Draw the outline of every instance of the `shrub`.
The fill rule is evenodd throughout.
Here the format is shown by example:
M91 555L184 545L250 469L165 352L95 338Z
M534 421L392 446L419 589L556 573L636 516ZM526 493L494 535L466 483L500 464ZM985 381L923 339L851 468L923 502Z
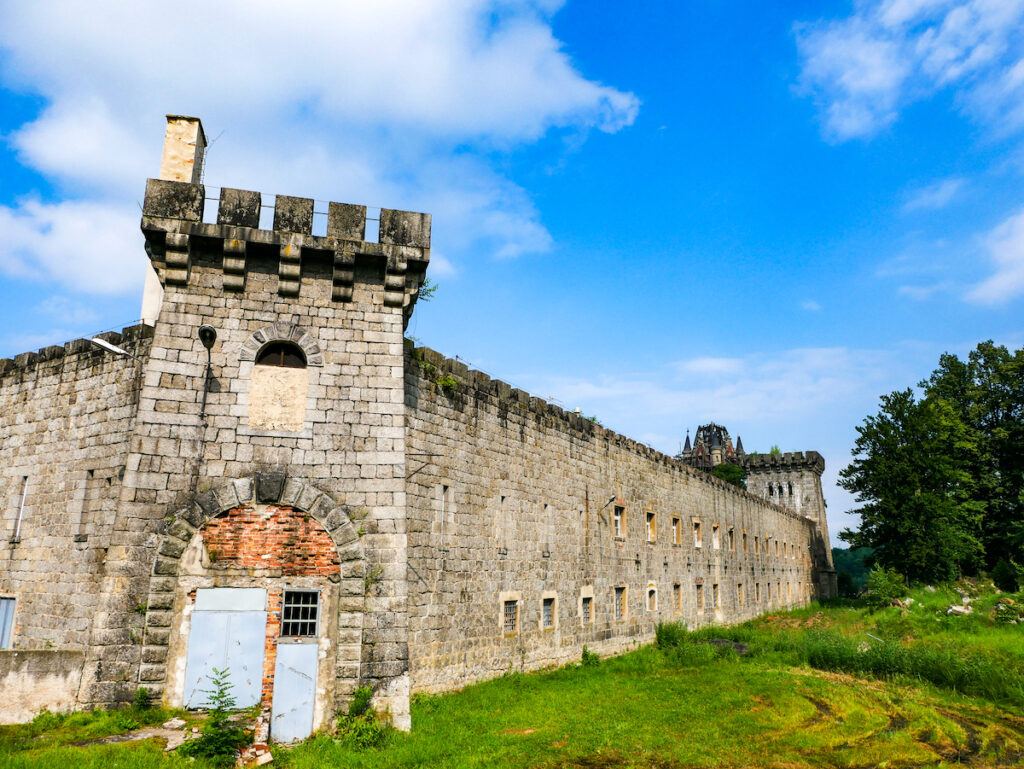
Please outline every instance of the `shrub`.
M875 567L871 571L868 578L866 599L870 606L881 607L891 605L893 601L902 598L908 594L908 588L901 574L892 568Z
M235 707L237 701L230 691L234 686L228 682L228 669L213 669L213 675L211 679L212 689L203 691L209 694L212 707L200 737L185 743L178 749L178 753L185 756L205 758L215 766L229 766L234 764L237 753L250 740L250 734L241 727L229 720L228 711Z
M992 579L996 587L1005 592L1015 593L1019 588L1019 579L1017 569L1005 559L1001 559L996 565L991 574Z
M581 663L584 667L594 667L598 666L600 662L600 658L598 654L588 649L586 645L583 645Z
M31 722L32 731L36 734L58 728L63 725L69 714L57 713L44 709L35 716Z

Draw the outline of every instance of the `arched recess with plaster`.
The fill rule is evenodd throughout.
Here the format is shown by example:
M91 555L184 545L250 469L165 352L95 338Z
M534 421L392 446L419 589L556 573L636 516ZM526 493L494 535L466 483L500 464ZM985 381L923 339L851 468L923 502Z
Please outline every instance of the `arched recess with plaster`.
M239 374L229 385L237 393L238 403L247 417L243 427L244 432L260 434L310 435L315 415L316 398L310 396L325 383L322 378L324 363L323 352L312 334L299 325L284 321L279 321L264 326L252 334L243 342L239 354ZM273 346L291 348L305 363L296 367L263 365L260 359L261 352Z
M310 483L274 471L221 482L173 515L160 540L151 578L144 633L140 683L171 706L181 706L185 699L185 672L192 613L198 588L255 588L267 591L264 667L260 698L267 721L273 692L274 668L281 628L281 596L286 590L315 591L320 597L320 625L316 639L319 656L313 729L326 726L336 709L359 684L365 581L365 558L359 535L344 507ZM253 535L266 536L272 536L258 552L253 552ZM262 552L268 560L252 562ZM209 552L215 547L224 548L223 554Z

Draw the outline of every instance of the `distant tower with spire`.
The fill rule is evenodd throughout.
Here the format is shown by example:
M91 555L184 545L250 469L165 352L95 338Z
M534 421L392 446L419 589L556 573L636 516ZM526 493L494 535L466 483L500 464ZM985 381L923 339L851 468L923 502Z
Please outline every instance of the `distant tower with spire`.
M738 435L735 449L730 434L724 426L712 422L698 427L693 444L690 441L689 430L687 430L686 441L681 452L676 459L697 468L707 471L722 463L741 465L744 454L741 439Z

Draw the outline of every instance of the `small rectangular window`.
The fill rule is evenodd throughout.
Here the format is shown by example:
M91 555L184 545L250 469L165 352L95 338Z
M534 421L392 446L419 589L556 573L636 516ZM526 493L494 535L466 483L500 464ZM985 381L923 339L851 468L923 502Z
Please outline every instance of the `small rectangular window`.
M506 634L516 633L518 625L518 602L514 600L506 600L503 606L503 629Z
M742 583L737 583L737 592L738 604L742 606L744 603L745 596L744 595L744 588Z
M646 513L647 533L647 542L656 542L656 517L653 512Z
M590 623L592 620L592 597L588 596L582 597L581 614L583 623Z
M720 608L719 593L719 584L712 584L712 607L716 609Z
M542 598L542 627L546 629L554 627L555 598Z
M0 598L0 649L8 649L10 646L10 637L12 632L15 607L15 598Z
M730 552L735 552L735 532L733 528L729 528L728 533L728 548Z
M755 602L759 604L761 601L761 587L760 583L755 583Z
M626 615L626 591L625 587L615 587L615 620L623 620Z
M281 634L282 637L316 637L318 625L318 601L319 597L317 591L295 591L287 590L284 594Z
M652 612L657 611L657 592L655 587L649 586L647 590L647 611Z
M614 536L617 538L624 538L625 524L624 516L625 512L624 507L619 506L615 506L613 515L614 519Z
M755 555L760 556L760 550L759 537L755 535L754 540L754 551Z
M672 545L681 545L680 524L680 519L677 517L672 517Z
M748 536L746 532L742 532L742 547L744 553L749 553L749 547Z
M718 523L713 524L712 531L712 537L713 549L720 549L720 527Z
M676 612L681 612L682 608L681 597L681 589L680 584L676 583L673 586L673 607Z
M699 521L694 521L693 526L694 546L698 548L702 547L702 540L701 525Z
M703 588L703 584L699 582L696 586L696 600L698 613L704 611L705 607L705 600Z

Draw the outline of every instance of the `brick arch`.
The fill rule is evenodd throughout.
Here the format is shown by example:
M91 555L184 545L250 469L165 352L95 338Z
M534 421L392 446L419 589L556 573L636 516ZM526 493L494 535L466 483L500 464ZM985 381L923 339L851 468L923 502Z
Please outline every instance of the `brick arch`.
M266 325L248 337L242 346L239 356L240 360L254 362L257 354L264 346L272 342L288 342L299 346L305 355L308 367L323 367L323 354L315 339L296 324L280 321L275 323Z
M166 663L173 617L173 607L182 557L190 541L208 523L226 511L248 504L274 504L291 507L304 512L321 525L335 546L341 573L330 578L340 581L347 597L362 597L365 591L365 556L359 534L344 508L312 484L280 473L268 472L217 483L211 490L198 496L194 502L176 511L160 538L151 578L144 631L140 681L154 694L161 694L166 681ZM362 610L354 611L344 611L349 627L362 627ZM336 619L341 625L342 611Z

